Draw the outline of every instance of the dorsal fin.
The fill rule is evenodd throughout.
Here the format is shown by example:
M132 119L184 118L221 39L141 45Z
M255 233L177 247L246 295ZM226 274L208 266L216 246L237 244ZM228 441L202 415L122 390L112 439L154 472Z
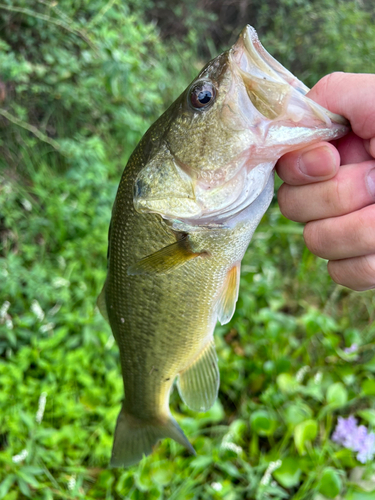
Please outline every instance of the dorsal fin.
M179 374L177 385L180 395L185 404L191 409L196 411L203 412L208 411L214 403L217 397L219 386L220 377L217 362L217 357L215 349L214 341L210 340L209 342L190 366Z
M236 304L238 298L240 277L240 263L236 263L231 269L228 273L219 296L217 304L218 321L223 325L229 322L233 315L235 310Z
M167 274L202 254L193 252L190 247L188 237L185 237L140 260L133 265L129 267L127 271L128 275L138 275Z
M99 295L96 302L100 312L105 320L109 323L109 319L108 315L107 310L105 299L105 293L106 281L103 286L102 290Z

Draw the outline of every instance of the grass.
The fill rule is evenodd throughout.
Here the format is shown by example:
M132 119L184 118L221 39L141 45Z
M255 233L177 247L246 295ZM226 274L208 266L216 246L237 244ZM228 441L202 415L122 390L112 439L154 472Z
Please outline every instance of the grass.
M28 186L4 174L1 180L2 229L1 288L0 433L0 498L133 499L289 498L304 499L341 492L341 499L370 499L373 494L362 491L360 479L353 480L354 471L367 478L375 473L374 463L360 464L353 453L333 443L331 437L338 416L354 415L369 428L375 427L375 350L374 297L372 292L358 294L333 284L327 275L324 262L312 256L303 246L301 226L287 221L273 203L258 229L243 261L239 302L234 318L226 327L217 326L215 337L220 362L221 382L219 400L209 412L198 415L184 406L174 390L170 407L198 453L193 459L176 443L166 440L159 444L152 455L128 470L108 470L108 465L115 422L123 395L118 352L109 328L96 310L95 301L105 275L106 235L117 181L113 164L75 183L69 171L58 174L42 163L32 174ZM41 394L46 394L45 410L40 423L36 420ZM271 474L266 472L271 461L282 465ZM346 354L344 349L354 344L359 346L354 354Z

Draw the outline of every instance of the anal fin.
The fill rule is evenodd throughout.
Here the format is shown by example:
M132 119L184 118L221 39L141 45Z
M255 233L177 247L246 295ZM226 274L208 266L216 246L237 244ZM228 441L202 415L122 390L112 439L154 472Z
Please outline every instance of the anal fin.
M220 378L214 342L212 339L189 367L179 374L177 385L180 395L185 404L192 410L202 412L208 411L214 403L217 397L218 393Z
M127 269L127 275L133 275L167 274L202 254L193 252L190 247L187 236L181 239L172 244L167 246L156 252L138 261Z
M229 271L226 278L221 292L217 303L218 321L223 325L229 322L232 317L234 313L239 292L240 272L240 263L238 263Z

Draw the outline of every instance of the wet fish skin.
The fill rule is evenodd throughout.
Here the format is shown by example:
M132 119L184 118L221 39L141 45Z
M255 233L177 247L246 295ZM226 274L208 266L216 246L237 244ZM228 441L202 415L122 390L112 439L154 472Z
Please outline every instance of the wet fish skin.
M308 89L264 51L252 28L246 26L234 47L209 63L187 89L149 129L131 156L122 176L113 209L109 239L108 275L98 302L99 308L108 320L119 347L125 394L125 398L117 423L111 461L113 467L132 465L151 452L153 446L160 438L171 437L194 453L193 448L169 412L169 394L177 376L180 395L188 406L197 411L207 411L216 400L219 384L219 374L212 334L218 318L225 325L233 314L238 295L240 264L253 234L273 195L273 167L279 157L286 152L316 141L339 137L347 131L343 119L326 111L303 96ZM198 111L191 106L191 90L199 82L209 82L217 92L212 104Z

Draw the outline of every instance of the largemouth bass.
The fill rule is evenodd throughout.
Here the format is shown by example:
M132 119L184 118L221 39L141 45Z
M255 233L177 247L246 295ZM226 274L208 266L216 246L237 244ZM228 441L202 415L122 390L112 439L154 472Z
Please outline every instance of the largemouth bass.
M348 131L346 120L328 111L305 96L309 89L265 51L252 27L246 26L233 47L208 63L186 90L148 130L131 156L122 176L113 209L109 238L108 275L98 302L100 310L108 320L120 350L125 399L117 421L111 461L112 466L129 466L152 452L152 447L159 439L170 437L194 453L191 445L169 411L169 395L176 377L179 394L188 407L199 412L207 411L218 397L219 373L213 337L216 322L227 323L233 315L238 295L241 261L257 226L273 197L273 169L277 159L285 153L317 141L338 138Z

